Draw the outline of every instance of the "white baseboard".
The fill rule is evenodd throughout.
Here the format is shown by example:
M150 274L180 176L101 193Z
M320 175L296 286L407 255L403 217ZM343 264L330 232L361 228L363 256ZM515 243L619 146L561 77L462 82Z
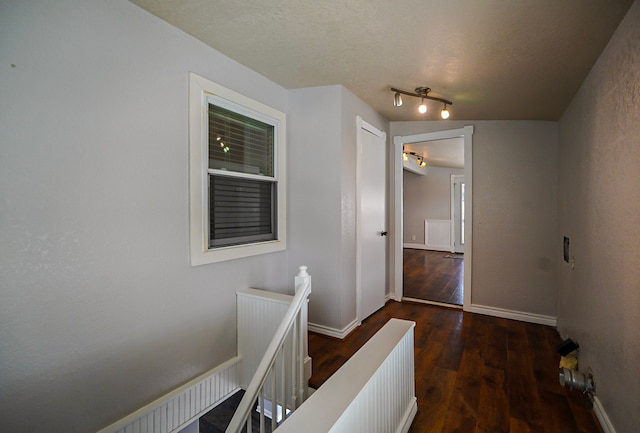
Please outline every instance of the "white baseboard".
M444 302L433 301L416 298L407 297L403 297L402 300L411 302L424 304L427 305L432 305L461 310L463 306L455 304L443 303Z
M405 414L397 431L399 433L407 433L409 430L417 412L417 398L413 397L412 401L409 408Z
M425 249L433 251L449 252L453 252L453 250L451 246L447 245L426 245Z
M473 313L481 314L515 320L551 326L556 328L557 322L557 317L549 316L526 312L505 309L480 305L476 304L472 304L469 311Z
M342 329L338 329L321 325L315 324L308 322L308 331L314 332L336 338L343 339L356 328L362 323L356 319L348 325Z
M598 397L595 397L593 407L594 412L604 432L605 433L616 433L616 432L607 414Z
M448 245L430 245L422 244L404 243L402 248L417 249L447 252L452 252L452 247Z
M408 243L404 243L403 246L403 248L416 249L421 249L426 250L428 249L426 245L424 244L418 244Z

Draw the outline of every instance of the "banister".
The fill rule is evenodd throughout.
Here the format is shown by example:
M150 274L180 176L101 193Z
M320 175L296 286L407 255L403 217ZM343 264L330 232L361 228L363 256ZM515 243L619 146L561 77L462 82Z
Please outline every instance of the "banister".
M306 271L307 266L300 266L298 274L295 279L295 294L264 355L258 366L254 375L246 389L245 393L228 426L224 433L239 433L243 427L246 420L249 416L255 402L278 355L280 349L283 345L287 336L291 330L299 313L307 299L311 291L311 279L309 275Z
M276 433L335 433L408 432L417 411L417 401L415 392L414 335L415 322L392 318L336 372L325 382L288 418L278 426Z

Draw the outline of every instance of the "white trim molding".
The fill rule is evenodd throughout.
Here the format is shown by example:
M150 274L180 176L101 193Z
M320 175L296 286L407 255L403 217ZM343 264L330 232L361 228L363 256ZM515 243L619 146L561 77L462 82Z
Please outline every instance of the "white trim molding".
M338 329L318 324L308 323L308 329L309 331L325 335L336 338L343 339L348 335L362 323L358 319L354 319L352 322L342 329Z
M472 304L469 312L497 317L533 323L556 327L557 323L557 317L537 314L533 313L499 308L475 304Z
M428 250L430 249L424 244L405 243L403 244L403 248L413 249Z
M390 266L392 274L390 281L390 289L394 294L395 301L401 301L403 297L403 281L402 277L403 261L403 193L403 178L402 147L406 144L450 138L464 137L464 154L465 166L464 170L466 186L465 191L465 249L464 272L464 294L463 309L471 312L472 288L472 269L473 237L472 233L473 221L473 191L472 150L474 128L472 124L460 128L449 130L443 130L407 136L393 136L390 159L391 164L390 173L390 205L392 206L390 232L391 251Z
M286 250L286 114L191 72L189 78L189 204L190 236L190 258L192 266L201 265ZM215 248L209 246L209 162L208 105L211 97L223 102L235 111L249 116L274 126L274 177L276 181L276 202L277 210L275 219L277 239Z
M597 396L594 399L593 409L596 416L604 432L605 433L616 433L615 429L608 416L600 400L599 400Z

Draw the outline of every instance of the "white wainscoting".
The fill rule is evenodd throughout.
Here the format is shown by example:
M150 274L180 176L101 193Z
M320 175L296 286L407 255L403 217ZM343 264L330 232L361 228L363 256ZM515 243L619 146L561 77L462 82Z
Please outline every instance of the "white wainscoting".
M273 336L291 302L292 296L252 289L237 291L238 325L238 356L203 374L136 411L130 415L99 431L98 433L171 433L178 432L222 402L231 395L239 390L244 389L253 375ZM310 369L311 359L304 360Z
M435 220L431 219L429 220L425 220L425 243L426 249L440 251L453 251L453 248L451 238L451 228L452 224L451 220Z
M199 376L115 423L99 431L98 433L169 433L178 432L222 402L231 395L240 389L238 378L239 367L238 369L239 358L235 357L223 364Z
M367 433L374 432L407 433L417 411L417 401L415 393L414 346L414 322L397 319L392 319L377 333L327 381L316 391L286 420L276 429L280 433Z
M256 371L266 351L292 300L293 296L256 289L244 289L237 292L238 353L242 360L240 377L242 387L246 388Z

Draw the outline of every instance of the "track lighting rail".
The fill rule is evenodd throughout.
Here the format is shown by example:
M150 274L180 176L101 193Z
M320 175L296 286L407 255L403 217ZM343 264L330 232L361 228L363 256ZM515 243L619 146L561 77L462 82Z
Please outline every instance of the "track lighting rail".
M391 87L391 92L399 93L405 95L410 96L432 100L438 101L448 105L454 105L451 101L441 98L428 95L432 90L428 87L417 87L414 93Z

